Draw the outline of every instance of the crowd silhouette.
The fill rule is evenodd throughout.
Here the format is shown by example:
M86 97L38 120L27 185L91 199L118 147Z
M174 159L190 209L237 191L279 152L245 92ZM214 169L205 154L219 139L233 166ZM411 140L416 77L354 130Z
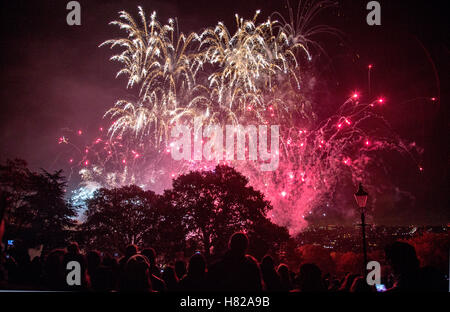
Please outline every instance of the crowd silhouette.
M246 252L249 244L246 234L239 232L233 234L229 241L228 249L219 260L207 262L203 254L196 252L191 256L187 264L182 259L170 264L156 264L157 255L154 249L149 247L140 250L134 245L127 246L124 256L120 258L94 250L83 253L76 242L72 242L64 249L53 249L45 257L35 256L32 261L26 253L17 248L13 256L3 257L1 264L0 279L2 288L14 289L61 290L108 292L193 292L228 291L257 292L261 291L276 292L376 292L375 286L369 286L362 275L351 273L346 274L344 278L338 279L329 274L324 274L315 263L302 263L297 272L281 262L278 266L270 255L264 256L260 262ZM386 261L391 267L393 274L392 285L388 285L387 292L408 291L446 291L446 279L440 272L432 267L420 267L414 248L409 244L402 242L394 242L385 248ZM66 265L73 260L81 264L81 286L68 286L66 279L67 272Z

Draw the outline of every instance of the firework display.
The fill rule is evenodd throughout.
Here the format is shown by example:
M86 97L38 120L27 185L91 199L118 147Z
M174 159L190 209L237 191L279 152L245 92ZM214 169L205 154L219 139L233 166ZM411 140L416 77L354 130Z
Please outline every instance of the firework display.
M171 156L171 129L179 124L193 128L193 118L201 118L203 124L232 125L280 125L279 167L274 171L266 172L259 171L258 160L222 160L218 163L231 165L248 177L251 185L264 193L274 207L269 216L275 223L287 227L291 233L297 233L306 225L308 216L314 214L326 215L329 210L337 210L334 196L336 188L343 184L353 185L363 179L374 192L380 191L366 169L370 167L385 168L381 154L393 151L406 157L421 170L417 158L421 151L414 143L406 143L394 133L378 109L387 101L383 98L370 98L355 90L337 109L325 118L319 118L314 109L322 103L307 97L303 89L307 81L307 73L314 70L310 64L315 52L323 50L313 37L319 33L335 32L331 27L314 25L314 18L332 3L323 1L312 4L308 2L299 5L297 10L289 9L289 18L285 19L279 12L263 18L258 10L250 20L236 15L235 31L231 31L222 21L200 33L183 34L179 29L177 19L173 18L164 23L158 20L156 12L147 17L143 8L139 7L137 19L125 11L119 12L119 20L110 23L119 27L123 37L105 41L99 47L110 47L116 54L110 58L122 66L116 76L125 76L127 80L126 88L137 95L135 101L120 99L105 113L104 120L110 122L109 128L101 128L95 140L82 148L71 142L84 131L66 131L57 142L72 152L68 160L79 172L82 182L72 196L75 201L83 200L99 187L112 187L133 184L160 192L170 187L173 178L190 170L212 170L218 162L209 160L174 161Z

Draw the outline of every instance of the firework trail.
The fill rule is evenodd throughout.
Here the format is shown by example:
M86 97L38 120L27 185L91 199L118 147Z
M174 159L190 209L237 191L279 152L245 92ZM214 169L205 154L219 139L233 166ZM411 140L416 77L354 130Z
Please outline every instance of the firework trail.
M289 44L287 36L283 31L276 32L275 27L279 22L268 19L265 23L256 24L256 19L261 12L257 11L252 20L245 20L236 15L236 26L237 30L232 36L224 24L219 22L216 27L207 29L200 35L201 41L201 47L207 46L203 53L205 60L211 64L216 65L217 70L208 77L209 86L208 87L211 103L226 107L230 115L230 120L236 122L242 113L248 111L255 111L257 119L263 119L259 112L269 106L263 99L264 92L273 93L275 87L277 74L284 74L290 75L297 80L295 71L298 65L296 53L299 48L308 53L302 43Z
M76 195L80 198L86 197L99 186L110 187L133 184L159 192L170 187L172 179L191 170L212 170L218 161L174 161L171 157L170 129L180 124L192 126L193 117L202 117L203 124L280 125L280 166L274 172L261 172L257 161L219 161L234 167L248 177L250 184L264 193L274 207L269 216L276 223L287 227L293 235L307 225L308 215L319 213L324 216L335 207L344 210L348 209L337 204L336 193L341 184L354 184L362 179L375 192L381 192L380 187L374 187L373 172L386 170L381 154L390 150L415 159L421 152L417 145L404 143L391 129L389 125L376 111L385 99L363 101L358 93L354 94L326 119L319 120L314 111L315 104L302 93L302 75L305 70L303 65L311 60L313 51L324 50L312 38L319 33L337 33L334 29L322 25L316 26L311 25L317 15L332 4L328 1L308 2L299 3L296 14L289 5L289 19L285 19L280 13L274 13L263 22L258 22L259 10L251 20L236 16L236 30L233 34L222 22L199 33L192 33L186 36L178 30L177 19L169 19L167 24L159 23L154 12L148 22L142 7L138 9L140 20L136 21L125 11L120 12L120 19L111 23L118 26L127 33L127 37L105 41L101 46L119 47L121 51L110 59L124 65L117 75L127 75L127 88L136 89L138 94L136 102L120 100L104 115L113 120L109 130L86 147L76 162L81 167L80 174L83 181ZM71 146L65 136L62 145Z
M163 140L166 144L168 126L176 122L184 116L193 114L189 105L186 101L195 87L195 76L202 63L202 58L194 53L188 53L193 42L199 39L194 32L186 36L179 32L176 19L169 19L168 24L161 24L156 17L156 12L152 13L148 25L143 9L139 7L140 24L133 19L131 15L124 11L120 11L120 19L109 23L118 26L128 34L127 38L113 39L103 42L100 46L120 47L124 50L119 54L112 56L111 60L121 63L123 67L116 76L125 75L128 79L127 88L131 88L136 85L139 89L139 99L137 103L121 100L105 114L117 119L109 129L112 138L116 135L121 136L130 131L136 136L147 137L150 133L154 133L153 144L158 146Z

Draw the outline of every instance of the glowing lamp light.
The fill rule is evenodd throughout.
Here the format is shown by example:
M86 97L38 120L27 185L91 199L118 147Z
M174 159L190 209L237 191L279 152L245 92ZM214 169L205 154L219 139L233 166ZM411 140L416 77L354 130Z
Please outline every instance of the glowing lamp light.
M281 194L282 197L285 197L287 195L286 191L282 191Z
M368 69L372 69L373 65L371 64L369 64L368 67Z
M73 163L73 159L69 159L69 163Z
M82 135L82 130L78 130L78 135Z
M431 101L436 101L436 99L437 98L433 97L432 96Z
M366 140L365 143L366 146L369 146L370 145L370 141L368 140Z
M419 171L423 171L423 167L419 166Z
M377 102L381 104L384 103L384 98L380 98L376 101L379 101Z
M359 96L360 95L356 92L355 91L352 95L353 100L354 99L357 99Z
M359 187L357 192L354 194L355 200L359 208L365 208L366 206L367 201L368 197L368 193L363 189L362 183L359 183Z
M86 167L89 163L87 159L84 163L84 164Z
M126 162L125 158L124 160L123 158L122 163L125 164Z
M341 128L342 126L342 124L338 124L338 128Z

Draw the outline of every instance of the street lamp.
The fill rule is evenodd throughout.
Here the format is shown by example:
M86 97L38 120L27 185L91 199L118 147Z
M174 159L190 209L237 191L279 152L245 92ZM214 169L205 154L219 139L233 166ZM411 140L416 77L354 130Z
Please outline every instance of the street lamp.
M361 211L361 224L362 230L363 244L364 266L364 272L366 271L367 259L366 241L365 228L366 224L365 223L365 213L366 205L368 197L368 193L363 189L362 183L359 183L359 187L357 192L354 195L357 204Z

